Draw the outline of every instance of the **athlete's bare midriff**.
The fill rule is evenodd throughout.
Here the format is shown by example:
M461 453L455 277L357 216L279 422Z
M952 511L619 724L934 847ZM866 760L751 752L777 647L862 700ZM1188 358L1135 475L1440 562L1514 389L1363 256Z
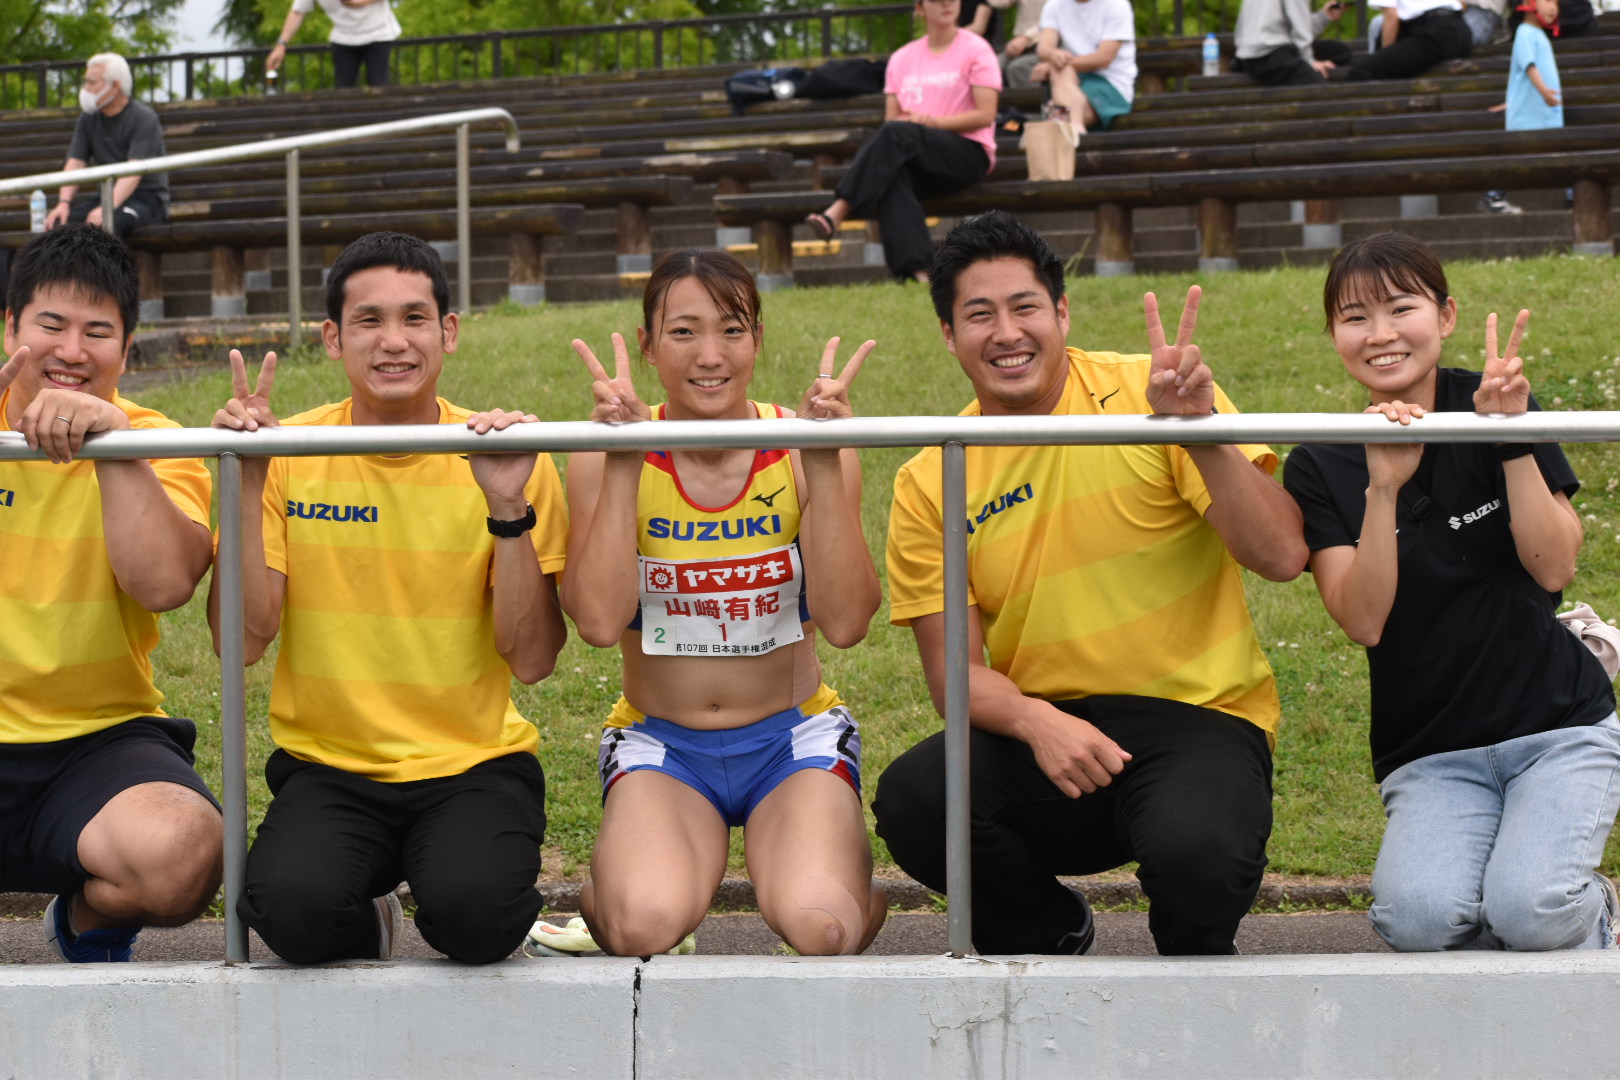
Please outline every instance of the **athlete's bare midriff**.
M623 692L628 703L643 713L696 729L724 729L741 727L803 703L813 695L822 682L813 623L804 622L804 639L760 656L719 657L650 655L642 651L640 630L627 630L619 641L623 663Z

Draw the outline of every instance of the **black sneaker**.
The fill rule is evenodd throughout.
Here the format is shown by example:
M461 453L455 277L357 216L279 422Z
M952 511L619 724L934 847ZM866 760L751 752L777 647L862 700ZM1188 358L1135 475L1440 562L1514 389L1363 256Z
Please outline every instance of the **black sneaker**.
M1079 890L1070 888L1081 909L1081 923L1077 929L1066 934L1059 940L1054 952L1061 955L1094 955L1096 951L1095 930L1095 921L1088 902Z

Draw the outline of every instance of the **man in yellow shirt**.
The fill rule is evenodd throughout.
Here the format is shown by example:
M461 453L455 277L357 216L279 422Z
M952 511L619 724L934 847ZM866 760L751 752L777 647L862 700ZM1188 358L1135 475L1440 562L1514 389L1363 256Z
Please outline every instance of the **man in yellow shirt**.
M407 879L417 903L416 926L428 944L457 960L476 964L504 958L517 948L537 916L544 781L535 753L539 736L509 700L512 676L533 684L549 674L567 633L556 600L555 576L563 567L567 529L560 480L548 456L531 453L245 458L243 472L245 660L255 663L279 632L280 646L270 702L270 733L279 747L265 764L272 800L249 855L240 915L280 957L298 963L391 956L401 919L394 886ZM436 396L444 355L455 351L459 328L441 259L426 243L398 233L373 233L346 247L329 272L324 345L348 375L352 397L287 419L285 426L455 424L483 433L536 418L518 412L469 413ZM269 404L273 353L251 391L239 355L233 355L237 389L213 424L248 431L277 423Z
M38 236L18 254L10 278L3 344L10 359L0 371L0 429L19 433L51 460L0 462L0 891L55 892L45 917L45 932L58 953L71 962L127 961L140 926L174 926L193 920L213 899L221 879L222 829L218 805L192 766L195 728L190 721L164 715L149 656L158 641L157 616L188 601L209 563L209 472L199 460L74 460L88 434L178 426L117 394L139 306L137 268L125 245L93 227L74 224Z
M1247 614L1238 565L1277 581L1296 577L1306 560L1299 510L1272 476L1277 459L1265 446L971 446L967 454L974 943L984 953L1087 953L1094 949L1094 926L1085 900L1053 875L1094 873L1134 861L1150 906L1150 927L1161 954L1213 954L1233 952L1235 931L1259 887L1271 824L1270 751L1280 712L1275 684ZM1065 347L1070 325L1061 264L1038 235L1003 211L965 220L936 254L929 286L947 345L977 393L964 415L1026 416L1134 414L1198 415L1234 411L1191 342L1200 292L1193 287L1175 343L1166 343L1153 294L1144 298L1152 355L1093 353ZM940 450L917 454L896 476L888 545L892 622L913 628L935 707L942 710L945 678ZM933 889L945 886L943 737L935 734L897 759L881 777L874 802L878 831L903 869Z

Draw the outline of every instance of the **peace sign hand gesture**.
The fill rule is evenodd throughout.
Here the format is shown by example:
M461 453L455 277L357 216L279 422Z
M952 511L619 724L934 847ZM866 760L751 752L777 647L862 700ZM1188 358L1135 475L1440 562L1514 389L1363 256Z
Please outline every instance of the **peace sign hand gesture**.
M1479 388L1474 395L1475 413L1521 414L1527 411L1531 387L1523 373L1524 363L1518 352L1529 318L1529 310L1521 310L1517 316L1503 356L1498 354L1497 316L1494 312L1489 315L1486 324L1486 343L1487 357Z
M27 346L21 346L0 369L0 394L4 393L25 367L31 354L31 349Z
M1174 345L1168 343L1161 323L1156 295L1150 291L1144 295L1144 311L1152 359L1147 392L1148 402L1156 415L1207 415L1214 410L1214 384L1212 372L1202 361L1199 347L1192 343L1201 295L1201 286L1194 285L1189 288Z
M817 377L807 389L797 411L798 417L810 419L848 418L854 415L849 399L849 389L866 358L876 347L875 340L867 340L857 349L840 374L832 375L841 338L835 336L828 341L821 359Z
M651 410L637 395L631 374L630 358L623 335L614 332L611 336L615 360L615 374L611 379L588 345L580 339L573 339L572 346L584 362L593 379L592 388L594 404L589 420L610 423L627 423L651 419Z
M211 427L254 432L261 427L275 427L280 425L269 403L277 360L276 352L266 352L254 388L250 392L244 358L240 351L233 349L230 353L233 387L233 396L214 416Z

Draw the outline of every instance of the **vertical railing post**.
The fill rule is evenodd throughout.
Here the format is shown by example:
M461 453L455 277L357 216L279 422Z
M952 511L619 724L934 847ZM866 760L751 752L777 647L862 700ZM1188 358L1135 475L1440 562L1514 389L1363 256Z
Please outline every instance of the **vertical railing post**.
M653 25L653 68L662 70L664 53L663 40L664 23L658 22Z
M217 566L220 620L222 773L221 785L224 820L224 896L227 964L244 963L248 958L247 930L237 913L237 904L244 891L247 850L247 822L243 582L242 577L242 522L241 457L232 453L222 453L219 460L219 522L220 534Z
M301 244L299 150L293 149L288 152L286 162L287 277L289 323L288 340L289 348L294 348L301 344L302 305L301 288Z
M965 446L959 442L946 442L942 456L942 486L945 646L946 834L947 934L949 953L958 958L973 952L972 928L969 731L969 682L966 463Z
M831 9L823 9L820 14L821 24L821 57L826 58L832 56L832 18Z
M103 230L109 234L115 235L114 202L114 194L115 178L109 177L100 181L100 189L101 226Z
M195 54L187 54L184 64L185 80L185 101L193 100L195 96Z
M469 124L460 124L456 132L456 163L457 202L456 206L458 277L458 313L464 318L469 314L471 306L471 241L470 218L470 151Z

